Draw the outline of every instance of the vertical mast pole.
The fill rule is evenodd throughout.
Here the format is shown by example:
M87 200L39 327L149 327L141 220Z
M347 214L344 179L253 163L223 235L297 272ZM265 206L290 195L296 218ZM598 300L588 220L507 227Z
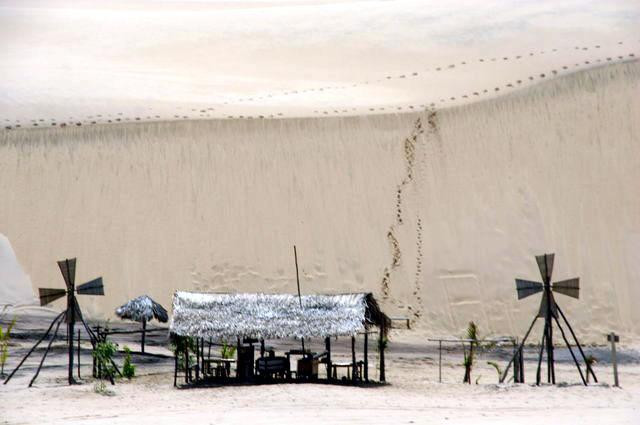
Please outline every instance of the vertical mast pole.
M300 309L302 310L301 292L300 288L299 273L298 267L297 252L296 246L294 244L294 255L296 271L297 290L298 292ZM301 340L303 356L303 359L305 356L304 336L302 337Z

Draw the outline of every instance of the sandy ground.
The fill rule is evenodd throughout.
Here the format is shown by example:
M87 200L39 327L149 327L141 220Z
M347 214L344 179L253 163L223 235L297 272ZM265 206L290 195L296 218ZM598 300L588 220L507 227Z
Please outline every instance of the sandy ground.
M26 388L38 358L31 359L25 372L21 372L7 385L0 385L0 396L3 406L0 424L123 424L144 423L167 424L183 423L214 424L240 424L250 422L269 424L336 424L341 423L360 424L536 424L552 420L557 424L599 424L636 425L640 418L640 345L619 345L621 388L613 387L607 347L587 347L586 351L600 359L595 368L600 383L586 387L579 383L579 377L565 350L559 350L556 369L559 385L497 384L497 373L486 361L496 361L504 367L509 351L507 347L482 353L477 359L473 377L477 384L467 385L460 383L463 373L461 349L448 345L443 354L443 383L438 383L438 353L436 344L426 342L412 331L394 330L387 358L387 386L366 388L318 384L289 384L177 389L172 386L172 360L143 363L141 357L134 357L139 376L131 381L118 381L111 397L95 393L93 380L84 380L83 385L66 386L64 348L60 342L34 387ZM9 363L13 366L41 329L42 320L29 324L31 333L16 346ZM535 379L535 347L529 347L525 355L526 380ZM337 342L334 358L347 358L347 342L346 338ZM162 337L151 338L150 351L166 352ZM88 351L83 350L83 376L90 374ZM275 341L278 350L296 343ZM135 349L135 342L119 339L121 346L126 343ZM377 354L372 350L369 361L377 362ZM17 334L25 331L24 324L18 326ZM371 376L378 373L372 365Z

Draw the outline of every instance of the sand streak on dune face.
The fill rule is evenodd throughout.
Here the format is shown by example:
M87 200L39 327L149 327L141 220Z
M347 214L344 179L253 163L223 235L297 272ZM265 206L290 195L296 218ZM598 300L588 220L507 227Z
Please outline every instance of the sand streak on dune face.
M65 256L79 256L78 279L104 275L107 297L81 300L90 313L109 316L122 301L145 292L167 305L174 289L294 292L293 243L299 247L304 292L372 291L385 298L385 308L392 313L410 311L423 331L457 332L472 318L487 332L520 334L537 306L537 300L515 301L513 277L536 278L535 253L557 252L556 278L582 276L582 300L560 299L582 335L598 342L609 329L638 337L637 282L640 277L640 224L640 194L632 183L640 180L640 65L633 61L569 75L497 99L431 113L271 120L225 120L119 124L90 127L2 131L0 135L0 192L3 196L0 225L36 286L62 285L54 261ZM406 140L416 133L417 119L427 131L417 135L408 158ZM389 274L386 290L382 285L385 271L398 255L398 261ZM405 185L409 163L412 177Z

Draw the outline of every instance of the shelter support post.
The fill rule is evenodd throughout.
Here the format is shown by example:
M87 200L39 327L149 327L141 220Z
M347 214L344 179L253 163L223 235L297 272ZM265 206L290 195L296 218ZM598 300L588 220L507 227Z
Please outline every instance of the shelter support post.
M188 344L186 339L185 337L184 344L184 365L185 379L185 383L189 383L189 353Z
M358 370L356 362L355 341L355 336L351 336L351 342L352 362L352 381L354 381L358 378L357 373L358 375Z
M196 357L195 376L195 380L197 381L199 380L200 358L200 339L198 336L196 339Z
M369 381L368 372L368 329L365 329L364 340L363 369L364 377L364 381L368 382Z
M332 367L331 354L331 341L330 337L325 337L325 347L327 354L326 360L327 372L327 379L330 380L332 379L331 371Z
M177 349L174 353L174 382L173 384L175 388L177 385L178 364L178 351Z

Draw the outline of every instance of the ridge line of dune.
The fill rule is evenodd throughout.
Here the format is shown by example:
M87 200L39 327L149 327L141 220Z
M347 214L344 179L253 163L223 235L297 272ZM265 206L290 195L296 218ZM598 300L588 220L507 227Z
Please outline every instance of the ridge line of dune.
M583 71L582 67L589 66L587 69L595 68L604 64L616 64L639 60L635 51L624 55L608 56L561 66L560 69L552 69L546 72L535 72L512 82L508 81L494 87L481 89L470 93L464 93L457 96L442 97L438 99L431 99L419 105L391 106L383 106L379 105L360 108L351 108L351 110L340 108L332 110L323 110L321 116L345 116L360 115L356 112L367 114L373 112L413 112L425 110L429 107L434 108L439 102L440 106L464 99L471 99L485 95L497 93L503 90L511 90L521 87L523 83L529 82L542 81L548 76L570 75L576 71ZM163 119L160 115L155 115L155 120L148 115L144 121L141 117L134 117L133 121L129 117L108 119L105 122L101 114L95 115L103 120L101 121L94 119L88 125L99 125L129 122L148 122L194 120L203 120L212 119L216 120L235 119L273 119L314 117L310 115L299 115L286 116L282 113L264 115L245 115L203 118L174 115L173 118ZM58 127L75 126L79 127L88 123L84 121L66 122L59 123L53 122L48 126L37 122L43 123L45 119L39 119L31 119L31 127L24 127L20 124L4 126L4 130L23 129L30 129L36 127ZM320 113L317 109L314 113ZM90 119L94 116L86 116Z

